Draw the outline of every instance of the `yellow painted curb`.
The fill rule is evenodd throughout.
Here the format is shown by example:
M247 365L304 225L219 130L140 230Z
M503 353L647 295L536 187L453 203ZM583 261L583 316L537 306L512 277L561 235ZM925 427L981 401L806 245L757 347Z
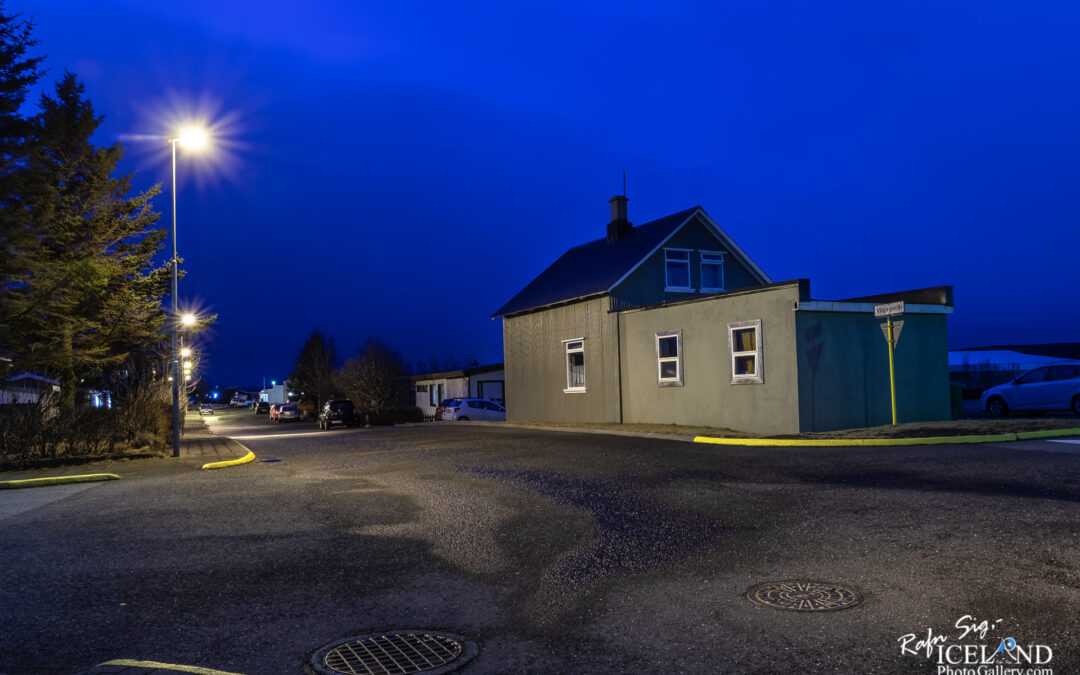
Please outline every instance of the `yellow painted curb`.
M165 670L188 673L192 673L198 675L243 675L241 674L199 667L174 664L169 664L151 661L145 661L126 659L117 659L100 664L97 667L115 666L136 667L160 670Z
M72 483L76 483L93 482L111 480L117 480L121 478L119 475L108 473L100 473L98 474L89 474L70 476L63 476L16 480L0 481L0 489L10 489L39 487Z
M238 465L251 462L256 459L254 453L249 450L245 456L238 459L215 462L205 464L200 468L205 469L215 469Z
M1080 435L1080 429L1065 429L988 435L947 436L911 438L839 439L802 439L720 438L701 436L694 437L693 442L721 445L765 447L805 447L896 446L983 443L1048 438Z

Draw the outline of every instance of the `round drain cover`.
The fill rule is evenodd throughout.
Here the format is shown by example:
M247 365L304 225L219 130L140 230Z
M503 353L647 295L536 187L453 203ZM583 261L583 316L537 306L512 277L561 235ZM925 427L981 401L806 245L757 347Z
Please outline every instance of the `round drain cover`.
M782 581L759 584L747 591L746 596L753 603L762 606L793 611L830 611L844 609L858 605L863 601L863 597L858 591L831 583L811 581Z
M432 674L447 673L461 667L478 653L476 645L457 635L419 630L409 630L352 637L319 650L312 658L311 664L318 673L329 675L404 675L414 673L427 673Z

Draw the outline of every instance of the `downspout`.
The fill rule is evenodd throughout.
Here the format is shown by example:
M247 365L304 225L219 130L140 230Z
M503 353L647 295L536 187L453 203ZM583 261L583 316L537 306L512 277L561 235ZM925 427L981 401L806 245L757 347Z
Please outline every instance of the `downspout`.
M621 314L615 311L616 317L616 344L617 366L617 381L618 403L618 423L623 424L623 404L621 362Z

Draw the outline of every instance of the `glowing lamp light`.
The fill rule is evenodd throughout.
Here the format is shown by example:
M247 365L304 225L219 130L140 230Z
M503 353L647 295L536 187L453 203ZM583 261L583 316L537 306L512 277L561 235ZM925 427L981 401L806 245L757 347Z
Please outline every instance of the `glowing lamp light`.
M206 147L208 143L207 135L205 131L199 128L193 127L187 127L182 129L176 141L183 147L188 150L200 150Z
M187 358L185 357L190 357L192 352L190 348L185 347L181 349L181 356Z
M195 315L188 313L190 314L185 314L181 317L181 321L183 325L188 326L194 325L196 321Z

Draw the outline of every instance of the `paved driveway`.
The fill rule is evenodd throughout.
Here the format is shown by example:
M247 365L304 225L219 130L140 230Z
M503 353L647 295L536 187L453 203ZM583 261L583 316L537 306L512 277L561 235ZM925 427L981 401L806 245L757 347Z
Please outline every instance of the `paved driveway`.
M0 673L74 673L113 658L137 658L255 674L299 673L309 653L342 637L397 628L436 628L476 640L482 650L463 672L936 673L937 651L901 654L902 636L933 637L933 645L998 645L1007 636L1023 647L1047 645L1055 674L1080 668L1080 457L1068 443L851 449L731 449L659 440L447 424L321 432L310 424L273 424L248 412L225 412L207 422L253 449L260 462L211 473L161 460L102 465L126 478L63 494L34 508L5 510L0 497ZM834 612L787 612L754 605L745 599L747 589L765 581L812 579L846 585L865 596L858 607ZM957 620L988 625L961 639Z

